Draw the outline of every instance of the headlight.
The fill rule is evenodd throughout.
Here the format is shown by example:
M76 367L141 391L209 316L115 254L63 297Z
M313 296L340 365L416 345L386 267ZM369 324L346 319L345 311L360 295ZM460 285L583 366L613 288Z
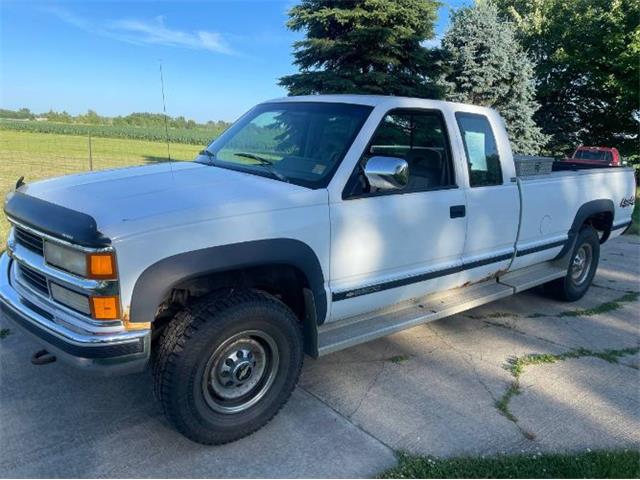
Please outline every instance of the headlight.
M44 241L44 256L47 263L53 266L85 278L98 279L115 279L116 275L115 264L115 260L113 252L107 252L87 253L63 245L48 241Z
M83 277L87 277L87 258L85 253L65 246L47 241L44 241L44 256L47 263L58 268Z

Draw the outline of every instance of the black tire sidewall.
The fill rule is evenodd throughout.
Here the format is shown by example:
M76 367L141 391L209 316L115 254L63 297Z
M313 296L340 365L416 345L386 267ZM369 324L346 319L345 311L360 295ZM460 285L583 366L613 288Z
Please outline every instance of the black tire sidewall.
M231 306L199 325L197 333L187 340L173 375L183 380L175 383L168 400L179 413L181 420L190 437L203 443L224 443L248 434L257 429L273 417L287 400L296 384L301 368L303 357L301 331L297 320L291 311L277 300L265 301L254 299ZM202 389L202 377L208 360L219 345L232 336L245 330L260 330L272 337L278 349L279 355L278 371L272 385L260 400L246 410L237 413L227 414L212 410L206 402Z
M567 300L574 301L582 298L589 288L592 282L598 267L599 259L600 245L599 238L596 231L591 227L586 227L579 232L569 263L567 274L564 280L564 293ZM582 245L587 243L591 245L592 251L592 256L591 263L588 274L584 281L578 286L574 281L571 274L571 269L574 259Z

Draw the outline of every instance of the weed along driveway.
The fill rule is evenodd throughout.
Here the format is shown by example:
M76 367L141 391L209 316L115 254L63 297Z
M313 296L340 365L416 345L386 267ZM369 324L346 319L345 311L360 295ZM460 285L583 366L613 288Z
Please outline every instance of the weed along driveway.
M170 428L152 398L149 374L123 378L96 379L58 363L37 367L28 361L38 346L0 320L0 443L0 466L4 476L253 477L370 477L395 464L394 449L433 456L488 455L495 453L556 452L640 447L639 348L640 335L639 302L640 237L628 234L605 245L594 285L584 299L574 304L554 302L532 290L468 312L314 360L306 359L300 385L281 414L257 434L223 447L204 447L190 442Z

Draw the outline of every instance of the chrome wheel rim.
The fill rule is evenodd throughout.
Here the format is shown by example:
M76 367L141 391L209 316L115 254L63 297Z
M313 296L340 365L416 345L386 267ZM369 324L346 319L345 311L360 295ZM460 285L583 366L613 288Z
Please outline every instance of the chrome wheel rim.
M571 278L576 285L582 284L586 279L589 274L593 257L593 250L590 244L586 243L580 246L580 247L574 256L571 267Z
M279 355L277 345L273 338L265 332L258 330L247 330L234 335L219 345L209 359L205 367L202 380L202 390L207 405L216 412L229 414L241 412L256 404L267 392L275 379L279 363Z

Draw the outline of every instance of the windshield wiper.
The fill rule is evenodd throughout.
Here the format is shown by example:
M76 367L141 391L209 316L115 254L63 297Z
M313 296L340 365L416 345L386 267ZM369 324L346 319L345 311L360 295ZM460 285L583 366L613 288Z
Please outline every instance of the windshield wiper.
M268 159L251 153L241 152L235 152L234 155L241 157L248 158L257 161L260 166L264 166L266 170L278 179L287 183L290 183L288 178L273 168L274 166L274 162Z
M237 156L248 158L258 161L261 165L269 165L273 166L274 162L266 158L259 156L255 154L243 152L234 152L233 154Z

